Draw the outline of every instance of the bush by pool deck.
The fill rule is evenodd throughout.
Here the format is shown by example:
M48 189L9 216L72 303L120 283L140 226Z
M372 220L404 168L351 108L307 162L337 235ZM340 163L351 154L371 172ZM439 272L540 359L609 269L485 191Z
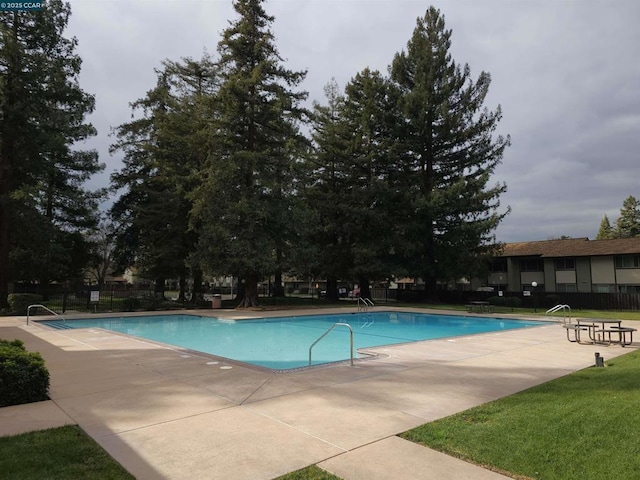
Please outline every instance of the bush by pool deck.
M24 317L0 317L0 338L24 340L27 349L42 353L51 375L50 402L0 408L0 436L66 424L78 424L138 479L271 479L314 463L344 479L500 479L508 478L401 439L394 435L414 427L593 365L596 351L608 360L640 346L638 341L627 347L571 344L557 322L541 327L375 348L378 359L320 367L284 373L269 372L217 358L101 330L51 330L34 322L27 326ZM283 312L244 312L217 310L216 317L277 316ZM640 322L626 322L637 328Z

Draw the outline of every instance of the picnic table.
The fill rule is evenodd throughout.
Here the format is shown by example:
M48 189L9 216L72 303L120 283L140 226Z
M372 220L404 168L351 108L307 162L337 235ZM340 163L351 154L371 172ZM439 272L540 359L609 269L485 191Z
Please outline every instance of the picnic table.
M468 313L492 313L492 305L487 301L472 301L467 305L466 305Z
M580 330L587 331L591 343L603 344L607 345L616 344L623 346L630 345L633 340L633 333L637 329L629 327L622 327L621 320L607 319L577 319L576 330L576 340L581 343L579 333Z

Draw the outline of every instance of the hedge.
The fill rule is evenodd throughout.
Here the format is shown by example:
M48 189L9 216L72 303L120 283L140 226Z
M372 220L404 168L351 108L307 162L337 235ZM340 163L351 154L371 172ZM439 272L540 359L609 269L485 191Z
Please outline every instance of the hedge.
M14 313L18 315L26 315L29 306L35 304L41 304L43 301L43 296L35 294L27 293L13 293L8 295L7 300L10 306L10 310Z
M522 301L519 297L499 296L493 296L487 299L490 304L495 306L514 307L521 307Z
M8 341L0 339L0 407L48 400L49 380L49 374L43 359L39 353L26 351L23 342L19 340Z

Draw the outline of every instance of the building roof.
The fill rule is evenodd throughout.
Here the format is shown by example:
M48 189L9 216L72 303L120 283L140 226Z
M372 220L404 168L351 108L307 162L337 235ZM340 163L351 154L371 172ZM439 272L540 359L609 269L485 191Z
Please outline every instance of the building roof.
M554 258L555 257L572 257L613 255L640 254L640 237L622 239L600 240L591 240L585 238L564 239L541 241L510 243L505 244L503 250L499 255L501 257L516 257L533 256Z

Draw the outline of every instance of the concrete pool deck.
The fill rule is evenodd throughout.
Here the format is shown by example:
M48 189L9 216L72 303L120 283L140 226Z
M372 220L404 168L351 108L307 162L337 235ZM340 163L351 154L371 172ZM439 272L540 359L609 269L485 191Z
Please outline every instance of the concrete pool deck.
M506 477L395 437L403 431L593 365L595 351L608 360L640 347L636 340L630 347L579 345L567 341L564 330L554 323L540 327L376 348L380 358L371 360L282 373L277 373L97 329L53 330L33 322L26 326L25 317L0 317L0 339L23 339L28 350L41 352L51 375L50 401L0 408L0 436L68 424L77 424L138 479L271 479L314 463L345 480L408 479L502 479ZM213 311L178 312L232 318L280 315L284 312ZM285 312L290 315L319 313L307 310ZM640 322L624 321L637 329Z

